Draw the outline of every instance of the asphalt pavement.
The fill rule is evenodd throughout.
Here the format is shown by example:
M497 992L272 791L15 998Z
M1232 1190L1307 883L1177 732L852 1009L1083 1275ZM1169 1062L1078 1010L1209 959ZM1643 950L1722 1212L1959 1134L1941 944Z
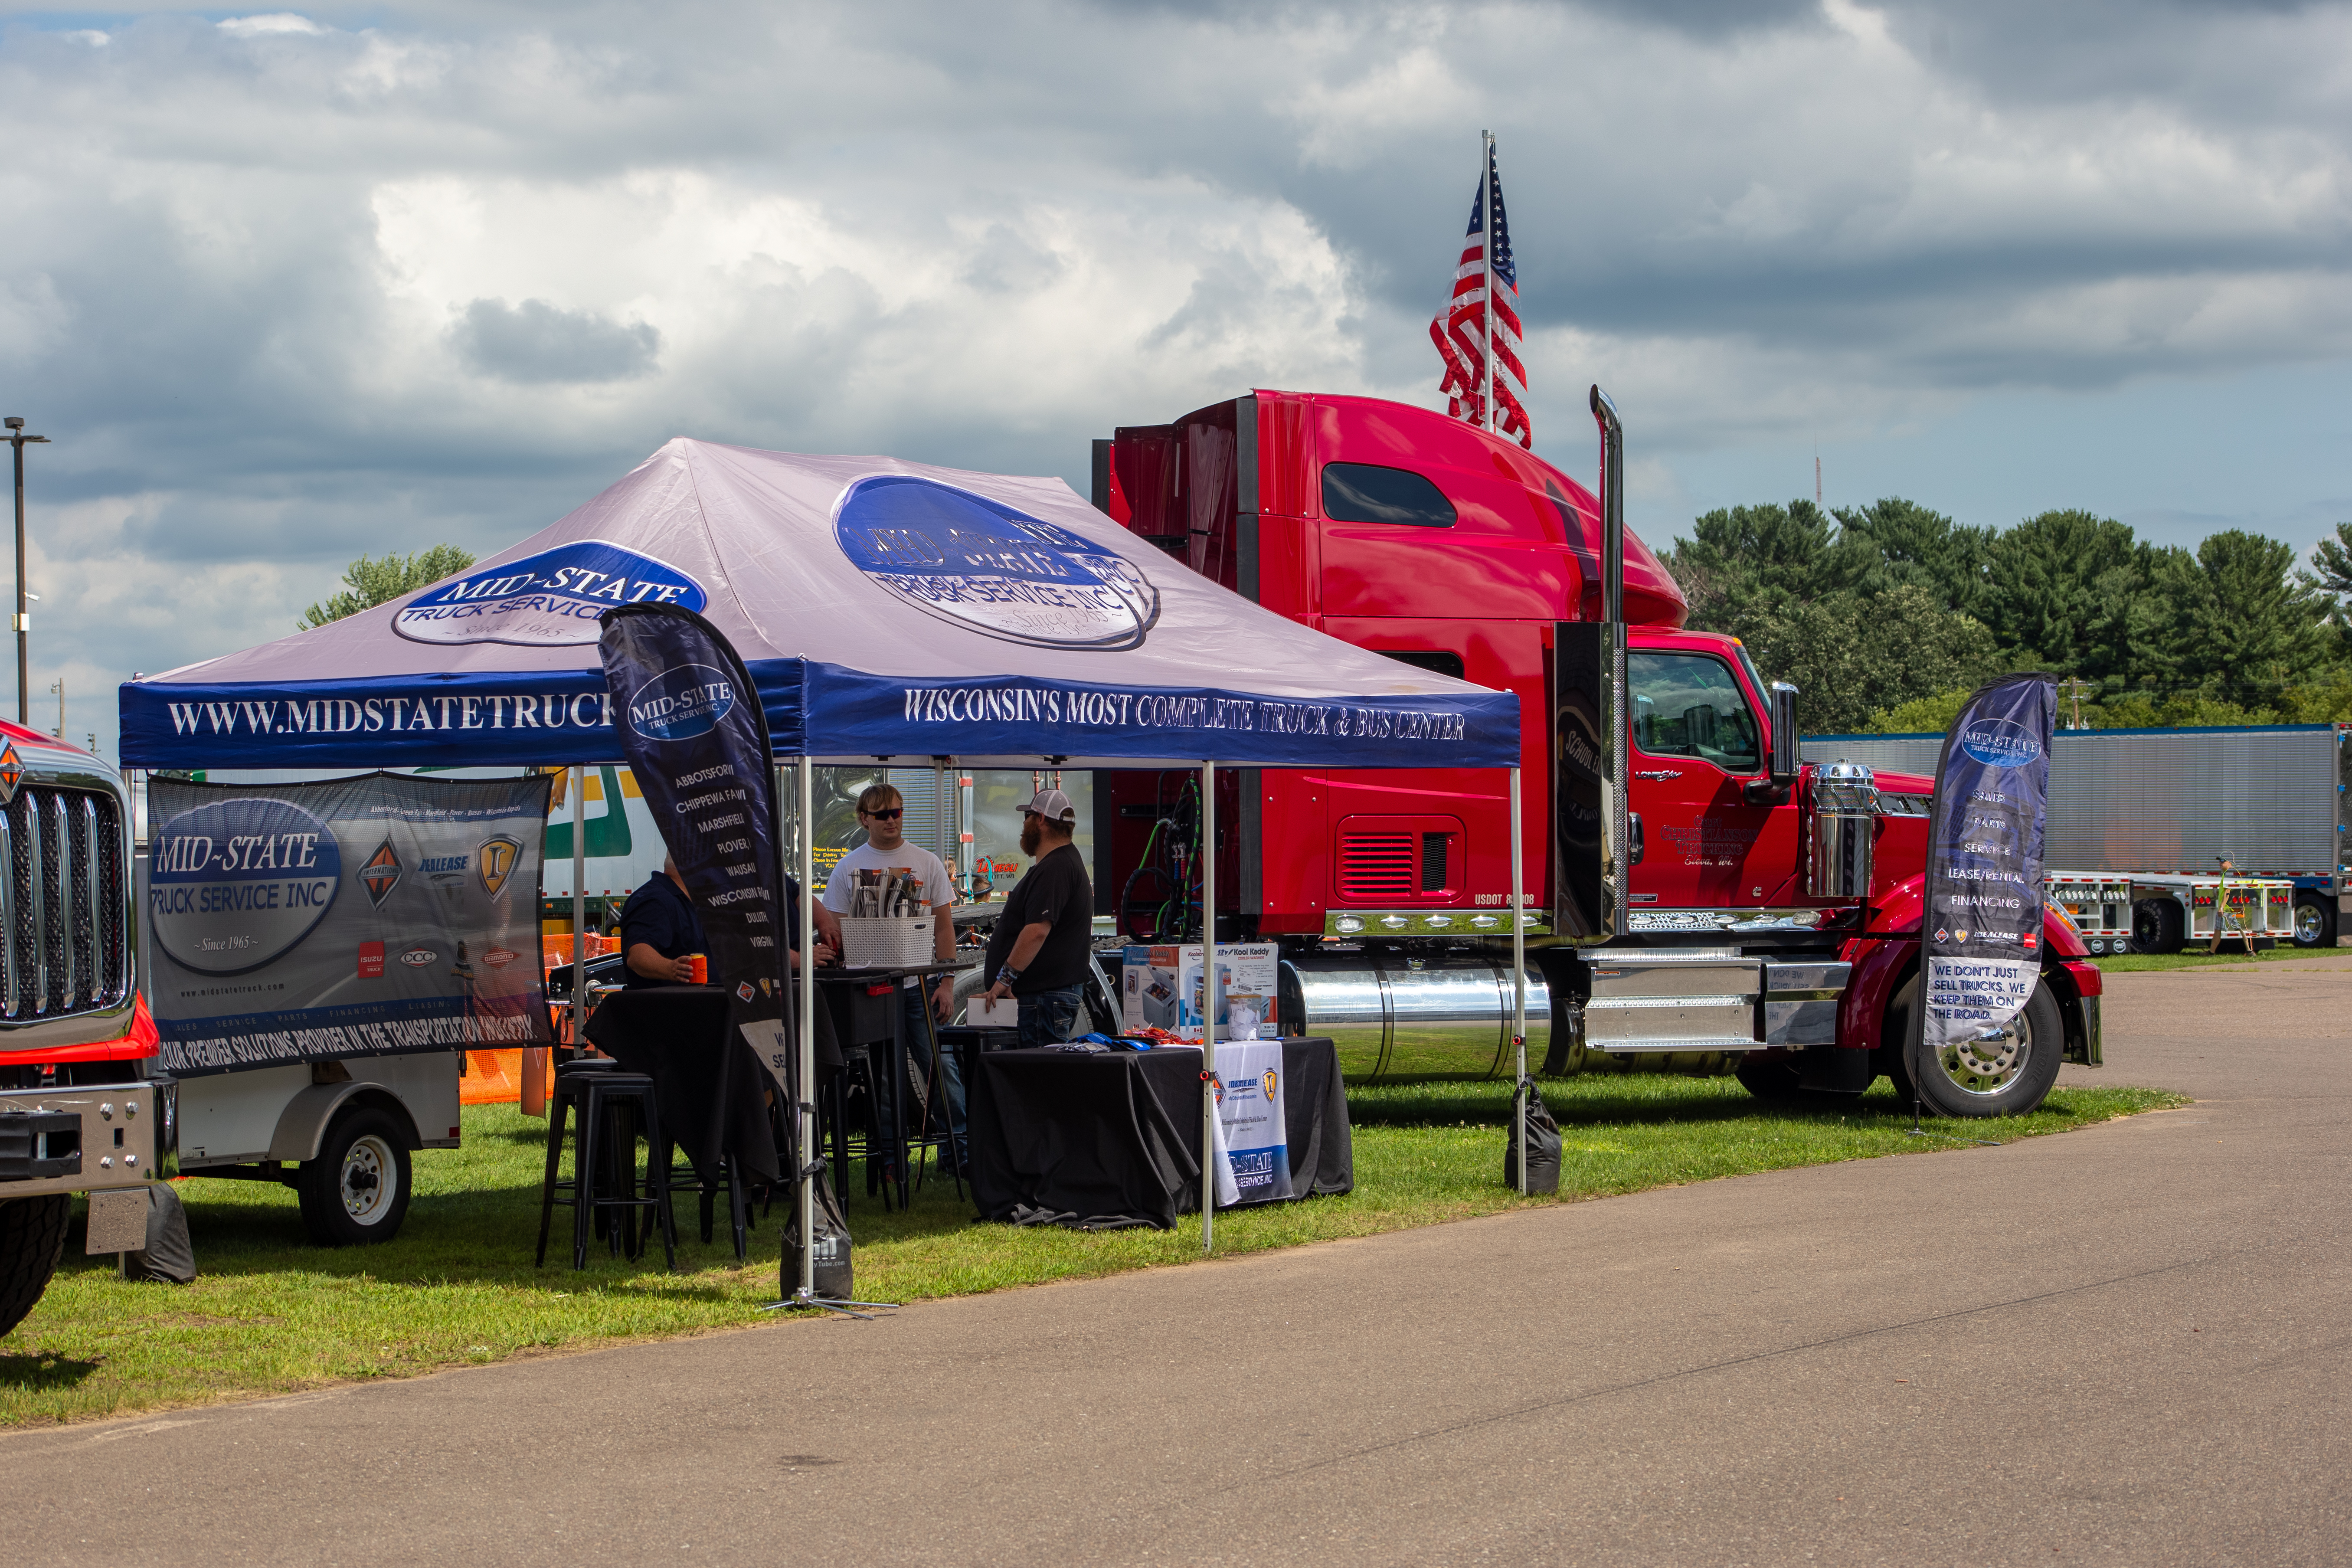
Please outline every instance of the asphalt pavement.
M2064 1076L2183 1089L2196 1105L2059 1136L1727 1180L1286 1252L918 1306L876 1322L812 1321L0 1438L14 1489L14 1556L54 1563L2335 1563L2352 1555L2352 1273L2345 1262L2352 1158L2352 950L2341 957L2204 973L2110 976L2106 1068Z

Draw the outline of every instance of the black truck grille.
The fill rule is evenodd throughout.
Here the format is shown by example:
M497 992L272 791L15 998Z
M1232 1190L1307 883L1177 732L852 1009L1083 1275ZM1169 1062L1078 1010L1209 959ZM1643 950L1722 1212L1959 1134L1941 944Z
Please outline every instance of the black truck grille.
M7 868L0 885L0 925L7 933L5 954L0 954L0 1017L14 1020L59 1016L121 1004L129 991L127 874L120 805L112 795L100 792L34 785L23 788L0 815L0 863Z

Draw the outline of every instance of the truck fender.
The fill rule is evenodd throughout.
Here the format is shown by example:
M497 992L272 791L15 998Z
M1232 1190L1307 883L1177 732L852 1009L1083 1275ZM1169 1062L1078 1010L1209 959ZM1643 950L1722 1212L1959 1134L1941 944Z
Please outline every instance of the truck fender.
M1868 933L1847 941L1843 956L1852 966L1847 988L1839 1004L1838 1043L1843 1047L1875 1050L1883 1044L1884 1025L1891 1000L1917 971L1919 948L1914 938L1919 930L1924 904L1924 874L1896 884L1877 904ZM2068 1059L2097 1065L2099 973L2074 928L2045 904L2042 921L2042 976L2065 1021Z
M405 1131L406 1146L413 1151L424 1147L408 1110L399 1098L373 1082L352 1081L308 1086L295 1095L281 1112L266 1159L274 1162L305 1162L316 1158L326 1130L343 1108L358 1100L388 1110Z

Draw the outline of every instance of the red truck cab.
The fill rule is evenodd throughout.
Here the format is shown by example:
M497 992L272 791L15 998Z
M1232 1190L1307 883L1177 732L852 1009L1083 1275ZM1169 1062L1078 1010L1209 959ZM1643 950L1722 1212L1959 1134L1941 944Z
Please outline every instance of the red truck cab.
M1277 613L1359 646L1522 697L1524 815L1518 826L1529 903L1540 911L1559 906L1551 820L1552 646L1561 625L1601 616L1601 506L1591 490L1515 444L1433 411L1371 398L1260 390L1159 426L1126 426L1095 446L1095 504L1186 566ZM1719 1065L1735 1055L1759 1083L1813 1044L1875 1050L1886 1013L1916 946L1858 934L1925 864L1927 779L1878 777L1869 899L1817 897L1809 871L1811 769L1791 781L1769 776L1771 704L1768 684L1737 639L1683 629L1687 605L1669 572L1629 532L1625 542L1629 808L1638 822L1639 857L1627 880L1627 930L1606 952L1688 959L1695 942L1738 973L1755 968L1753 1030L1726 1033L1731 1006L1683 1043L1709 1048L1606 1053ZM1507 934L1510 877L1507 776L1494 770L1345 772L1244 770L1225 780L1219 820L1239 824L1219 847L1220 935L1282 941L1308 993L1318 967L1339 963L1357 991L1381 998L1377 1072L1403 1060L1398 1043L1477 994L1449 971L1491 965L1496 935ZM1121 773L1097 780L1098 905L1129 938L1167 940L1198 916L1186 887L1198 879L1181 853L1182 780ZM1556 943L1540 953L1547 996L1591 1003L1593 953ZM1589 1056L1578 1037L1580 1013L1550 1032L1554 1066ZM1844 1003L1847 980L1864 970L1883 1005L1866 1019ZM1474 1057L1486 1050L1495 1026L1479 1003L1467 1030ZM2072 1041L2095 1048L2095 1004L2085 1029L2074 985ZM1771 1011L1775 954L1798 1001ZM1416 1015L1404 995L1442 990L1451 998ZM1809 1021L1776 1038L1767 1019L1802 1014ZM1839 1088L1861 1070L1842 1060Z

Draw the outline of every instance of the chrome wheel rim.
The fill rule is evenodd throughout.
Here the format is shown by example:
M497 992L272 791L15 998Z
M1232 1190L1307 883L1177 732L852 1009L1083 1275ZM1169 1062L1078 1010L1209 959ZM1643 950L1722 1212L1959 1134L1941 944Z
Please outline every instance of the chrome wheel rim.
M2295 905L2294 933L2296 942L2302 945L2318 945L2322 925L2321 910L2316 905L2305 902Z
M371 1134L356 1140L344 1155L339 1187L345 1213L359 1225L372 1225L381 1219L393 1204L397 1178L396 1160L389 1144L382 1137Z
M1964 1094L1983 1097L1998 1094L2017 1081L2032 1054L2032 1029L2027 1014L2021 1011L2005 1028L1982 1031L1972 1038L1946 1045L1941 1053L1939 1065L1951 1085Z

